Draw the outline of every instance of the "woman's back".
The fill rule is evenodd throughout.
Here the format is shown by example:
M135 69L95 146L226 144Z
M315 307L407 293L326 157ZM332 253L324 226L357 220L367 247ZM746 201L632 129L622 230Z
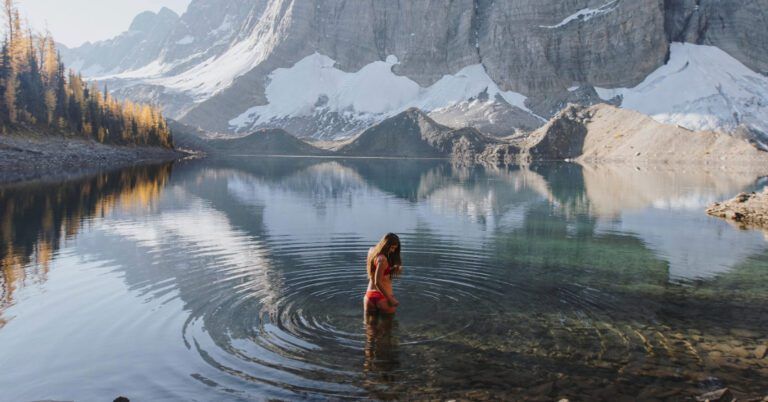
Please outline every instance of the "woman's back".
M392 314L399 304L393 293L392 280L394 269L391 265L391 261L396 261L399 265L400 257L400 245L399 238L395 235L390 233L385 236L376 246L369 249L367 254L366 263L366 270L369 278L369 282L364 302L366 312L374 312L379 311Z

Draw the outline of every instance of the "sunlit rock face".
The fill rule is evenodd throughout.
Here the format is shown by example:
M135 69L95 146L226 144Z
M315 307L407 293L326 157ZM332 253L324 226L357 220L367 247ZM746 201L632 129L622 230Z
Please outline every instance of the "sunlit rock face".
M525 115L514 118L524 130L556 113L568 102L594 103L602 100L592 88L633 88L668 61L672 41L687 41L719 47L746 66L763 73L768 63L765 33L748 27L766 25L765 1L742 2L637 0L458 0L447 3L441 0L394 1L292 0L193 0L187 12L179 18L167 21L141 44L130 41L131 31L114 40L65 51L65 61L94 78L109 82L119 96L161 102L172 117L210 130L235 132L275 126L295 130L295 135L321 137L350 136L376 122L415 106L428 112L457 105L488 92L490 103L499 96ZM249 111L274 104L269 85L280 72L290 71L313 57L323 57L344 81L332 90L326 90L306 107L303 102L289 114L277 115ZM434 90L448 77L464 90L447 94ZM383 95L360 82L399 82ZM142 55L107 64L118 45L124 53ZM386 102L373 108L361 107L360 98L381 97ZM455 126L477 123L476 118L455 122ZM379 66L386 70L373 74Z

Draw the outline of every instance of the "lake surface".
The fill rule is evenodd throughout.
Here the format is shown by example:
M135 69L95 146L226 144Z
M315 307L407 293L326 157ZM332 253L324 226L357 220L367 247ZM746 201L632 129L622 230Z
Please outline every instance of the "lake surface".
M570 163L505 168L463 167L440 161L280 158L234 158L230 162L195 161L126 170L68 182L0 188L0 400L109 400L122 394L136 401L372 398L377 399L423 398L621 400L621 396L680 400L725 386L754 397L768 394L768 360L755 356L768 341L768 246L764 232L741 230L702 212L706 205L767 184L759 175L704 168L612 166L584 167ZM401 235L405 273L394 285L401 307L396 317L364 320L361 301L366 285L364 262L367 249L389 230Z

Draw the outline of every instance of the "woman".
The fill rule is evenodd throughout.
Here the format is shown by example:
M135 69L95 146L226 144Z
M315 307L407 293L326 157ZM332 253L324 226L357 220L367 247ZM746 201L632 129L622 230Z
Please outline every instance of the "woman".
M402 271L400 252L400 241L398 236L392 233L388 233L381 239L377 245L369 250L367 258L367 269L369 281L368 288L364 300L365 313L377 313L394 314L399 303L394 296L392 286L392 279L400 275Z

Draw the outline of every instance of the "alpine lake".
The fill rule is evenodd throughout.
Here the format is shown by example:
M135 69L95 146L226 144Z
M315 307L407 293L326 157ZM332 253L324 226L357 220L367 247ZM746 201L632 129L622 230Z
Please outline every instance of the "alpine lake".
M233 157L226 161L196 160L125 169L74 180L0 186L0 401L111 400L121 394L135 401L202 401L382 399L560 400L694 400L695 396L727 386L736 396L768 396L768 233L734 226L704 213L707 205L768 184L759 174L716 166L650 166L549 163L503 167L463 166L440 160ZM395 317L364 317L362 300L367 284L364 256L387 231L401 235L405 273L394 284L401 305Z

